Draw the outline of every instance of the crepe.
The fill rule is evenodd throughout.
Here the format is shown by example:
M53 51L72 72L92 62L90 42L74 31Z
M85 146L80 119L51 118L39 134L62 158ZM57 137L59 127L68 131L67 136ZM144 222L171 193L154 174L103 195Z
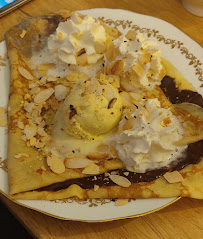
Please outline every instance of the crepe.
M27 112L24 109L25 101L29 101L29 95L28 93L31 82L40 81L50 65L40 69L41 78L36 75L30 62L33 52L39 52L43 47L46 42L46 37L53 33L60 22L66 20L72 13L64 10L47 16L25 19L23 22L9 30L6 35L6 39L11 73L11 78L9 104L10 109L9 114L9 133L8 156L8 172L10 193L9 194L11 198L20 199L37 199L50 200L61 199L76 196L83 199L90 198L140 198L181 196L197 198L203 198L203 161L199 159L202 157L202 139L200 134L194 134L193 141L195 145L192 150L192 154L199 149L199 153L193 163L177 170L182 174L182 181L170 183L163 177L165 171L159 172L158 176L148 175L146 182L139 181L134 183L129 183L129 179L116 185L117 180L132 176L130 172L126 172L124 163L114 155L100 160L97 164L98 168L98 172L90 176L88 174L82 173L83 169L75 169L65 168L65 171L61 173L55 173L47 163L47 154L40 150L41 146L37 148L32 146L31 142L24 141L21 126L24 127L29 119L25 120ZM58 106L52 94L48 106L44 105L43 111L46 118L46 127L47 132L52 129L52 125L55 113ZM179 87L179 81L184 82L175 68L171 71L172 67L165 62L164 63L168 70L167 74L173 78L175 77ZM183 84L179 88L180 92L185 89L194 91L194 88L189 84ZM160 89L161 88L157 88L159 97L161 98L172 107L171 103L165 97ZM123 178L117 178L108 173L120 169L119 173ZM55 83L51 82L46 88L51 89ZM132 174L136 177L141 176L138 174ZM97 154L94 159L98 160ZM36 146L36 141L32 144ZM199 130L194 129L195 133ZM59 83L63 83L61 79ZM23 121L23 125L19 124Z

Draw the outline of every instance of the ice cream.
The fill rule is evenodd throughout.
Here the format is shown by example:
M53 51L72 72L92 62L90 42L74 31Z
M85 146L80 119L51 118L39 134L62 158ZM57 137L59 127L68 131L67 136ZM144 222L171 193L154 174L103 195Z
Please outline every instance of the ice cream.
M94 139L99 135L107 133L113 129L117 126L121 118L122 112L122 101L117 88L110 84L104 84L95 78L87 80L80 80L73 88L70 93L67 97L63 105L63 110L64 129L67 133L75 137L90 140Z
M120 134L115 135L116 148L118 152L120 159L124 162L126 166L129 170L134 172L143 173L147 171L169 165L173 161L177 159L177 157L181 155L188 146L183 146L179 147L174 144L177 141L182 138L183 132L184 132L176 116L173 115L169 108L161 108L160 103L158 99L149 99L147 100L143 100L141 104L136 111L131 114L130 115L128 111L124 112L123 118L119 124Z

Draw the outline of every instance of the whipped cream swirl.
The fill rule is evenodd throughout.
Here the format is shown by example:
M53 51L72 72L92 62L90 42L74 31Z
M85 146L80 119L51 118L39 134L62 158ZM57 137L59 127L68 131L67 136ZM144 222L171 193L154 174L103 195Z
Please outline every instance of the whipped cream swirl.
M125 130L115 136L116 146L120 159L124 162L128 170L140 173L144 173L148 170L150 170L166 166L168 165L183 153L188 146L176 146L174 143L180 139L181 139L184 132L177 117L173 115L170 109L161 108L160 103L158 99L150 99L143 101L141 106L132 114L128 117L124 116L119 125L119 128L122 129L124 124L126 120L131 120L131 124L133 121L132 129Z
M82 51L86 53L87 57L87 64L95 63L101 58L103 57L103 54L97 54L95 50L95 42L105 43L106 39L105 30L101 23L98 20L94 19L90 16L81 16L77 13L74 13L68 20L64 22L60 22L54 34L51 35L48 40L48 47L51 53L56 55L62 62L69 64L77 65L77 61L76 58L78 54Z

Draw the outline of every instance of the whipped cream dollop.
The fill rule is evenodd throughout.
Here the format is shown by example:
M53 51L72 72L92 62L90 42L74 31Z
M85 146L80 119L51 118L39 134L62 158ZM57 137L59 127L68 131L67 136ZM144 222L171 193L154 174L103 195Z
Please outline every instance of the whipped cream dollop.
M143 101L136 111L129 116L124 115L122 120L120 121L119 128L121 131L121 133L115 136L116 148L118 152L119 157L125 164L127 169L134 172L143 173L149 170L155 169L169 165L173 161L177 159L185 150L188 146L176 146L174 143L180 139L181 139L184 132L177 117L173 115L170 109L161 108L159 99L149 99ZM122 130L127 122L128 120L132 126L129 130Z
M161 50L157 42L150 40L145 38L143 33L139 33L141 34L137 34L134 40L130 39L123 35L113 41L114 46L118 51L118 55L113 61L114 62L120 60L124 61L124 68L123 72L129 72L132 68L138 73L137 76L139 84L143 87L148 89L152 89L156 85L160 85L160 82L164 75L165 70L161 62ZM106 59L107 66L111 65L112 61L108 62Z
M51 53L57 57L63 62L69 64L77 65L77 56L82 53L86 53L87 59L87 64L95 63L101 58L103 57L103 54L97 54L95 50L95 43L98 42L103 44L106 40L105 30L100 21L95 19L90 16L82 16L75 12L68 20L64 22L60 22L54 34L51 35L48 40L48 47Z

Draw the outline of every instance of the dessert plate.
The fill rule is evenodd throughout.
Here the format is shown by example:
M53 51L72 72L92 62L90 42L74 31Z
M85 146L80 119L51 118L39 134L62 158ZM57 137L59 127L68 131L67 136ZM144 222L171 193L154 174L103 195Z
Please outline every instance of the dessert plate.
M90 15L95 18L99 18L107 24L111 26L116 26L120 31L124 33L131 29L134 29L139 32L145 32L145 36L158 42L162 51L162 56L172 63L182 74L185 78L193 84L199 93L203 95L203 68L200 60L203 53L203 48L182 32L172 25L162 20L153 17L122 10L101 8L99 9L91 9L80 11L81 13ZM142 216L159 210L177 201L180 198L161 198L129 200L128 204L121 206L116 206L114 201L107 199L93 199L85 201L73 198L53 201L31 200L14 200L16 203L54 217L65 220L72 220L93 222L114 220L118 219ZM6 43L4 41L0 43L0 82L1 86L0 91L0 107L7 107L9 91L9 83L10 75L8 58L6 60ZM6 196L7 196L9 191L6 161L7 155L7 131L6 127L0 127L0 192Z

